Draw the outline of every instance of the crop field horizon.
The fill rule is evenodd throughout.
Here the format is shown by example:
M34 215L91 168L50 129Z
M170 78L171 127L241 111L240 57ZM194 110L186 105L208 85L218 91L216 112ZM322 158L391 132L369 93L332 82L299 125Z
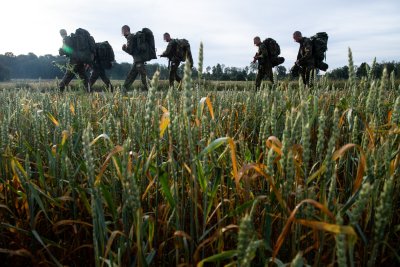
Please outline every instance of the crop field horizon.
M138 90L139 83L125 96L117 87L115 92L102 92L100 82L93 93L86 93L79 85L61 94L56 88L56 81L18 81L0 85L0 261L3 266L317 266L400 266L399 240L400 229L400 88L393 75L384 71L379 79L368 77L356 80L349 51L349 79L345 81L331 81L325 77L316 78L313 87L307 89L299 82L280 81L275 85L265 82L260 90L255 92L253 82L212 82L191 78L190 69L186 67L181 89L168 88L166 81L159 81L157 72L153 77L147 92Z

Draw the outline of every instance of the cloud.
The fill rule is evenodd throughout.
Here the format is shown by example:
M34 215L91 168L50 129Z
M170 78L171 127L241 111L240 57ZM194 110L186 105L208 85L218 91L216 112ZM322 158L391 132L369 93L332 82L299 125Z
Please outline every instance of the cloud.
M296 57L299 45L292 40L292 33L296 30L302 31L305 36L310 36L320 31L328 31L329 37L327 60L331 68L340 67L347 64L347 51L349 46L353 51L355 64L372 61L375 56L379 60L399 60L400 24L400 0L375 1L371 0L335 1L306 0L294 1L251 0L247 1L229 0L172 0L168 1L154 0L141 1L109 0L72 0L68 1L52 0L31 1L27 0L14 0L3 3L0 33L2 40L0 53L11 51L17 54L32 52L38 55L56 54L62 41L58 33L60 28L66 28L70 33L80 26L90 31L97 41L108 40L114 48L118 62L132 62L132 57L120 50L122 45L126 41L120 32L121 25L128 24L134 32L146 26L154 32L158 55L166 48L161 35L168 30L173 37L189 39L196 62L200 42L204 42L204 66L212 66L219 63L229 66L244 67L248 65L255 52L255 48L252 42L254 36L258 35L262 38L271 37L277 40L281 47L282 54L286 59L284 66L290 68ZM166 63L165 59L158 59L151 62Z

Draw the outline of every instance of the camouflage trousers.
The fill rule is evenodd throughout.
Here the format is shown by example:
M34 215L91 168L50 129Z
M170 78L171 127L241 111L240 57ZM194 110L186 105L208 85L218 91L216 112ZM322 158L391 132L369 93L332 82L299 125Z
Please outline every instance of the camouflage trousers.
M60 92L64 91L65 87L68 86L68 85L75 76L77 74L82 81L85 88L88 93L90 90L88 84L88 76L87 78L85 66L83 63L77 63L69 66L61 81L59 85Z
M97 64L96 63L93 67L89 80L90 87L92 87L99 77L100 77L105 84L107 88L109 88L112 92L113 88L109 78L107 76L104 68L101 66Z
M176 61L171 61L169 75L169 84L171 88L172 86L173 88L175 79L178 83L181 82L182 78L179 76L177 72L180 64L180 62Z
M314 66L303 66L305 67L301 67L300 72L302 79L304 85L307 86L311 87L313 86L312 81L313 83Z
M274 83L273 76L272 67L267 65L263 65L259 66L258 72L257 74L255 83L257 91L259 88L260 90L261 83L264 77L267 76L272 83Z
M123 85L124 90L127 90L132 84L136 78L138 74L140 74L142 83L144 88L144 90L148 90L147 81L147 76L145 67L144 63L140 62L135 62L137 63L134 63L130 71L127 76Z

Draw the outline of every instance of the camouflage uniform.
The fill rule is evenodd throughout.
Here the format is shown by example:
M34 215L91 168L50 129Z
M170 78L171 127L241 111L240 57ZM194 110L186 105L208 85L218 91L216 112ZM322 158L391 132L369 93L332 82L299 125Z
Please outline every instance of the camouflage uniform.
M65 88L71 81L75 76L77 74L82 81L86 91L90 92L90 88L88 85L88 78L86 74L86 69L85 64L81 62L77 62L77 61L71 58L71 54L67 52L65 52L69 50L65 49L66 43L66 38L70 38L67 36L63 38L63 49L62 47L59 51L60 56L64 55L69 58L69 62L67 64L67 70L59 85L59 88L61 92L63 92Z
M273 78L272 65L268 52L267 46L263 42L259 45L259 49L256 55L257 56L258 64L258 72L257 74L255 84L256 82L256 89L259 89L261 85L262 80L266 75L273 84Z
M140 54L137 53L137 49L135 44L134 43L134 34L130 34L126 36L127 41L126 48L122 49L129 54L132 55L134 60L133 65L127 76L123 85L123 90L127 90L132 84L136 78L139 73L141 75L141 79L144 89L144 90L148 90L147 81L147 76L145 67L144 62L141 57Z
M315 66L315 65L312 48L312 41L308 38L303 36L300 42L299 41L300 45L299 50L297 57L298 64L300 68L300 74L301 74L304 85L308 85L312 86L313 85L309 82L312 81L312 77Z
M97 62L96 58L95 61L93 65L91 74L89 80L90 87L92 88L92 87L99 77L100 77L105 84L107 88L108 88L112 91L113 91L113 87L109 79L106 74L105 69L100 62Z
M177 72L181 61L180 60L177 56L176 54L178 43L177 39L171 39L168 44L166 49L161 55L161 57L167 57L169 60L169 83L170 87L173 87L175 79L178 83L180 83L182 79L178 74Z

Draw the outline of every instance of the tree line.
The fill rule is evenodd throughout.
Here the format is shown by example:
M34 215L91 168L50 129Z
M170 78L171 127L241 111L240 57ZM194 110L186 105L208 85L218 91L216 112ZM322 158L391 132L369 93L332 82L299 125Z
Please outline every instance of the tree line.
M50 55L36 56L33 52L26 55L15 55L10 52L0 55L0 81L8 81L12 79L61 79L64 73L64 69L67 62L66 57ZM257 69L257 65L251 65L244 68L230 67L218 63L216 66L209 66L205 68L202 77L207 80L232 81L238 81L255 80ZM400 62L391 62L374 63L372 67L364 62L359 66L354 68L357 78L366 77L370 71L376 77L380 77L385 66L389 73L394 73L396 79L400 79ZM107 71L110 78L114 80L124 80L131 67L131 63L114 63L112 68ZM348 79L349 75L349 66L343 66L327 72L326 74L329 78L337 80ZM168 67L164 64L147 64L146 67L150 78L158 68L160 72L160 79L168 79ZM290 71L283 66L279 66L275 69L278 79L291 79ZM198 73L196 69L193 69L192 77L197 77ZM180 73L183 71L183 64L181 67Z

